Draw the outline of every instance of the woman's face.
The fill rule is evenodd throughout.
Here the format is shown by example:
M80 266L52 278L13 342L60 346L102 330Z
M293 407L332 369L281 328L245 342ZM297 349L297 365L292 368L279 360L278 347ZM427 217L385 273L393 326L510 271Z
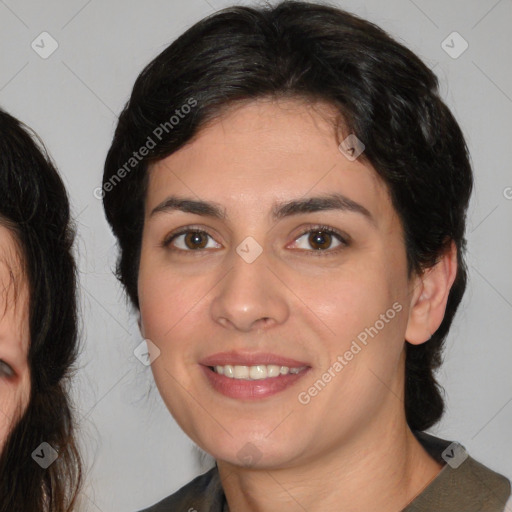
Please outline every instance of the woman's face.
M202 130L190 144L150 168L138 285L142 334L161 350L152 364L155 381L167 406L186 434L217 459L240 465L250 463L263 467L284 467L327 454L355 432L379 421L392 422L398 413L403 414L403 402L398 399L403 388L403 348L414 284L408 280L403 232L385 186L373 168L358 159L348 158L338 149L332 125L325 117L335 113L325 104L312 109L299 102L290 100L277 103L260 101L232 110ZM171 202L170 198L215 204L223 215L211 215L207 207L190 212L191 203ZM337 195L339 201L306 200Z
M9 432L28 404L30 392L30 379L27 358L29 343L28 297L28 291L25 279L21 271L18 249L11 233L7 228L0 226L0 451L2 450Z

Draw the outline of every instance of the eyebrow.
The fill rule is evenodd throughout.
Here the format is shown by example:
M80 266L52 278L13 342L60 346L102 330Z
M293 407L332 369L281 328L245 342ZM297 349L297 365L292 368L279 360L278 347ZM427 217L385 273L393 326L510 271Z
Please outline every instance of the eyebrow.
M282 202L274 203L272 210L272 220L279 220L286 217L302 214L333 210L357 213L361 215L372 224L376 226L376 221L368 209L362 205L343 195L338 193L333 193L324 195ZM192 199L186 197L170 196L151 211L150 218L156 214L165 212L180 211L213 218L223 220L227 218L226 211L219 203Z

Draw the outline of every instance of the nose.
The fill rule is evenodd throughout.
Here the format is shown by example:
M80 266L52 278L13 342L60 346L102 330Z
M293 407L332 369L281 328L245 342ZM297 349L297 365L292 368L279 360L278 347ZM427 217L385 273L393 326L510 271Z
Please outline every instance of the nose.
M286 298L286 289L278 278L274 274L263 252L255 261L249 263L235 254L233 265L224 278L215 289L216 293L211 303L211 311L212 319L224 327L248 332L254 329L261 329L265 330L285 322L289 314L289 309Z

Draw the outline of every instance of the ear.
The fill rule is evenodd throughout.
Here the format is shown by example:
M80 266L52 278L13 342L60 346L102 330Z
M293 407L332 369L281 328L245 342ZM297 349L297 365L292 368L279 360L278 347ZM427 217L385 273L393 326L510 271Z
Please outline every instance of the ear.
M435 266L428 269L420 276L416 276L409 310L409 317L404 339L410 343L417 345L429 340L431 336L439 327L444 317L449 293L457 272L457 249L455 244L452 240L449 248L442 256Z

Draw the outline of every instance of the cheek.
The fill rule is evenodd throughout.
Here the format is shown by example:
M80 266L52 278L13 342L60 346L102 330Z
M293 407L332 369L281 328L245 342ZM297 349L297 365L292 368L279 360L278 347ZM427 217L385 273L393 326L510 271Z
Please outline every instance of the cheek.
M404 336L407 320L407 310L403 290L406 286L406 281L396 272L392 274L387 270L385 260L377 259L361 268L357 265L353 270L334 275L322 292L311 287L304 291L306 303L315 304L315 313L329 329L323 329L326 334L322 338L328 353L328 361L323 361L326 370L338 361L337 370L331 370L336 376L330 389L318 403L323 400L327 402L332 401L349 403L354 410L361 406L360 399L363 395L372 404L385 388L375 375L379 376L383 382L389 382L396 374L404 342Z
M16 408L16 403L14 393L11 386L2 382L0 385L0 450L4 447L5 441L14 422L14 415Z
M332 335L340 339L346 339L356 336L361 330L372 325L390 308L395 301L400 300L399 290L401 285L397 283L398 277L390 274L383 261L366 261L332 272L323 279L314 281L303 281L300 287L300 296L304 303L312 305L315 313L330 329Z
M146 273L139 277L139 302L141 318L141 323L144 329L144 335L150 338L154 337L155 342L160 341L165 342L190 324L190 317L195 307L201 306L201 298L205 296L204 285L204 279L182 278L173 274L155 271L150 274Z
M21 417L26 409L30 398L30 384L28 376L28 368L25 368L21 377L14 382L10 382L0 378L0 451L2 450L9 434Z
M206 332L203 328L208 317L206 297L209 288L207 279L198 277L182 277L170 272L143 272L139 279L139 300L141 323L141 332L144 338L151 340L160 350L159 356L151 366L157 386L169 408L173 399L182 398L172 405L173 411L181 408L183 390L181 386L187 386L197 375L195 374L197 362L197 342L199 332Z
M3 333L6 337L1 348L2 356L14 371L14 376L9 377L3 373L0 374L0 445L4 444L7 437L24 413L29 403L31 386L30 370L27 360L30 341L28 313L28 308L24 306L17 309L15 314L4 318L7 328Z

